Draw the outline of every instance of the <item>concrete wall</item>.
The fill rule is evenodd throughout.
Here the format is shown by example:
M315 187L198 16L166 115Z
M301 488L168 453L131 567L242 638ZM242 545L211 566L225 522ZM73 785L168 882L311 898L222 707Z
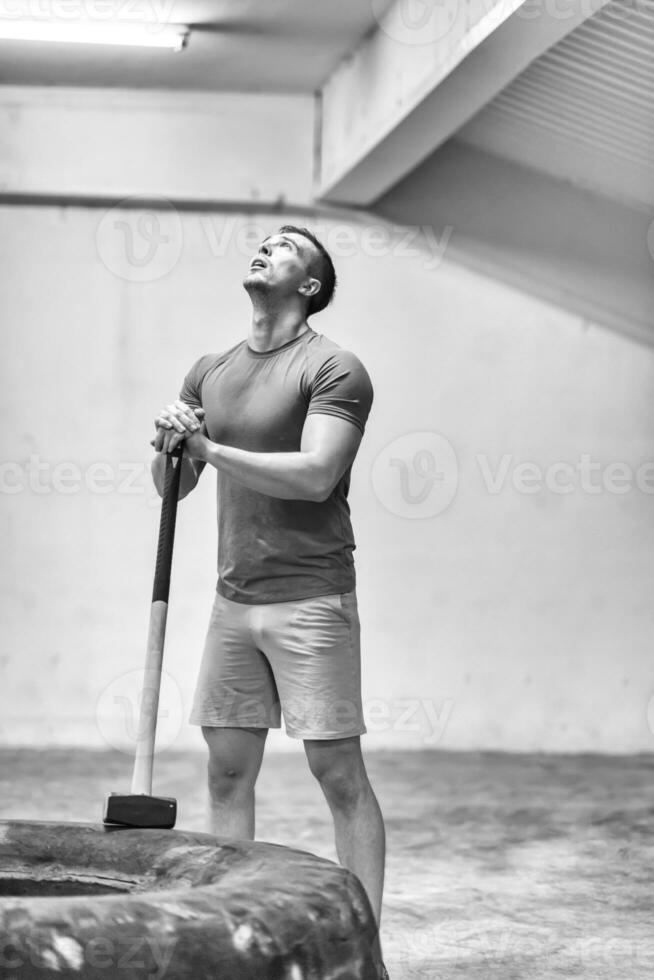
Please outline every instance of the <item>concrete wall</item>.
M370 730L366 744L473 748L633 751L654 749L653 661L654 617L654 416L654 351L455 263L437 248L385 229L331 223L321 226L342 277L337 303L312 325L362 357L374 381L377 398L354 472L351 496L363 633L364 695ZM238 215L5 206L0 209L0 292L4 346L2 365L2 670L0 736L3 742L127 745L146 632L158 511L147 473L153 413L175 394L186 368L201 353L225 348L247 334L249 305L240 283L249 254L248 226L268 232L276 218ZM212 598L216 544L212 473L206 473L196 492L180 508L161 729L162 745L202 744L186 719ZM270 745L291 747L281 735Z

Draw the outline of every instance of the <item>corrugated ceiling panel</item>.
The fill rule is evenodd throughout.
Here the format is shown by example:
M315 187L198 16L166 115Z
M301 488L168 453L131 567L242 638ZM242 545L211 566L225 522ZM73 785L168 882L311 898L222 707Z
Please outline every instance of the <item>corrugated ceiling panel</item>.
M534 62L456 134L459 139L632 204L654 206L654 0L613 0Z

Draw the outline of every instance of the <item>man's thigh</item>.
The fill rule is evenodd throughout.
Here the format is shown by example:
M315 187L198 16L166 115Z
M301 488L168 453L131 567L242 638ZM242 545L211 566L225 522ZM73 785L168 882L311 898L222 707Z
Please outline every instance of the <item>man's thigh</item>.
M268 605L261 620L262 627L257 641L271 664L288 735L300 739L336 739L358 736L366 732L361 699L360 628L355 590L347 593L326 595Z
M281 724L281 713L275 680L267 658L257 646L252 635L252 621L257 607L234 602L216 593L208 629L189 723L208 728L279 728Z

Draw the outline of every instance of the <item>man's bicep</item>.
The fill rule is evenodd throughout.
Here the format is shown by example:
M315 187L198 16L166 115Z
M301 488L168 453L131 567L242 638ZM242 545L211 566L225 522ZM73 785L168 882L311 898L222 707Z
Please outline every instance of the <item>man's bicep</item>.
M207 372L216 359L217 355L208 354L202 356L196 360L184 378L179 394L179 400L190 406L192 409L202 408L202 385Z
M201 395L195 379L191 373L185 377L179 393L179 400L193 409L202 408Z
M363 434L356 424L346 419L335 415L313 413L306 416L301 439L301 451L313 453L322 469L328 496L351 464L355 459Z
M350 421L363 433L370 411L374 395L371 379L362 363L352 352L339 349L330 354L322 363L311 380L308 390L309 399L308 414L316 413L335 416Z

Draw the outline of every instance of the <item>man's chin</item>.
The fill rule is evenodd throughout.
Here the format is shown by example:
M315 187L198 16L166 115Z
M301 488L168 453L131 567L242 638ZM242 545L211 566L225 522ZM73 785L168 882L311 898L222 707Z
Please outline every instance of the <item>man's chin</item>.
M259 269L248 270L243 280L244 285L248 283L255 282L261 282L262 278Z
M246 290L253 290L265 288L266 284L265 280L258 270L252 270L246 274L242 282L243 286Z

